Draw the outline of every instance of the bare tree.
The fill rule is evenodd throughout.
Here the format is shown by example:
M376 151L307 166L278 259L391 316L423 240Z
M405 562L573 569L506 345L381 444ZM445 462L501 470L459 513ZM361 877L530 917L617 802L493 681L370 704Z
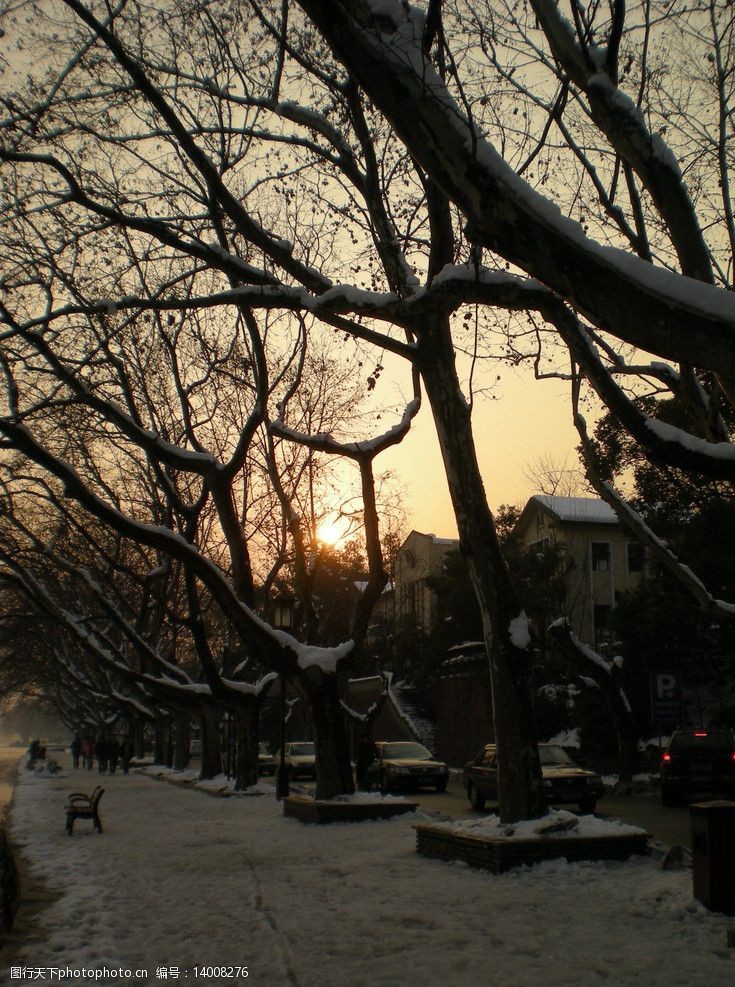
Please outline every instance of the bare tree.
M67 0L33 69L4 92L3 317L7 410L0 422L7 443L52 473L87 511L125 536L165 553L180 563L266 664L299 682L329 743L320 752L332 792L349 787L346 762L329 753L343 743L333 712L336 672L354 648L318 653L270 631L252 611L255 531L246 537L232 496L257 433L266 436L272 487L284 508L298 581L307 588L309 544L273 463L278 441L349 458L361 474L371 581L355 623L356 641L384 578L371 466L378 452L405 434L424 388L434 416L460 537L482 614L490 663L500 760L501 814L507 821L543 811L529 681L529 629L504 564L475 453L471 403L482 388L480 357L532 360L537 374L568 377L582 435L582 403L589 393L608 407L653 459L729 481L735 461L721 409L733 398L735 302L725 288L729 274L730 27L721 4L673 14L665 4L569 6L569 17L551 0L533 0L529 8L483 2L410 6L366 0L218 3L178 0L149 11L126 5L94 8ZM372 389L379 387L384 359L405 361L411 397L378 441L299 429L284 416L314 338L351 339ZM699 121L676 91L682 113L709 151L694 162L664 128L673 110L653 69L652 41L689 37L714 59L696 86L712 85L719 98L715 116ZM61 453L53 412L70 404L89 416L115 486L104 471L91 483ZM165 508L184 519L181 531L166 518L141 520L119 491L125 462L145 461L155 475ZM632 400L643 389L671 392L690 412L691 433L664 426ZM214 506L213 540L204 545L197 524L200 500ZM623 518L637 524L613 490L604 491Z

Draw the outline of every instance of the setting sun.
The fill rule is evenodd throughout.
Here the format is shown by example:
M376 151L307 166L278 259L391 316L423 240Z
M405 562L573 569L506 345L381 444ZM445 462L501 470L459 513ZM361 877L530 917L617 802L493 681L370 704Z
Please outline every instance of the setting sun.
M319 525L317 529L317 539L321 544L335 545L344 538L347 532L347 525L343 518L336 521L326 520Z

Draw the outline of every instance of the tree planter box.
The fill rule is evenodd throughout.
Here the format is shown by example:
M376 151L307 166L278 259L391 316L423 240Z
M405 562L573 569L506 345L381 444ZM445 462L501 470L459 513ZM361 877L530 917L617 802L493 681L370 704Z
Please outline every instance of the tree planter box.
M335 822L354 822L368 820L382 819L417 811L418 804L401 801L381 801L375 800L360 802L320 801L303 797L291 796L283 799L284 815L296 818L303 822L324 824Z
M648 833L590 837L552 837L512 840L467 835L427 824L415 824L418 853L432 858L453 861L460 860L471 866L488 870L496 874L524 865L530 865L551 859L565 858L570 861L611 859L624 860L634 855L648 853Z

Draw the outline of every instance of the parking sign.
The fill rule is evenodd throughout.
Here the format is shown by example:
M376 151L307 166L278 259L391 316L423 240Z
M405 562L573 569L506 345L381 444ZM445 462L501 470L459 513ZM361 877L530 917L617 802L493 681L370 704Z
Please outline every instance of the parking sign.
M677 672L652 672L651 679L652 714L654 723L661 724L673 724L680 721L683 684L681 674Z

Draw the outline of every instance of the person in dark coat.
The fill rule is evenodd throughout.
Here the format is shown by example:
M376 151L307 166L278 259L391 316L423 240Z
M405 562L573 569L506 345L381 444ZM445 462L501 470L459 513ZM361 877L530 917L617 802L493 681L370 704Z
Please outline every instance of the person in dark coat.
M30 745L27 754L28 754L27 767L31 769L35 768L38 761L42 759L43 755L42 753L43 749L39 739L34 739Z
M109 743L104 736L103 736L98 739L96 746L96 755L98 762L99 773L104 773L107 771L109 758Z
M78 736L75 736L70 745L70 750L72 758L73 766L76 770L79 766L79 759L82 745Z
M82 744L82 760L84 768L88 770L92 769L94 764L95 748L94 740L90 737L84 737Z
M121 750L122 772L127 775L129 771L130 763L133 753L133 745L130 737L126 736L122 741Z

